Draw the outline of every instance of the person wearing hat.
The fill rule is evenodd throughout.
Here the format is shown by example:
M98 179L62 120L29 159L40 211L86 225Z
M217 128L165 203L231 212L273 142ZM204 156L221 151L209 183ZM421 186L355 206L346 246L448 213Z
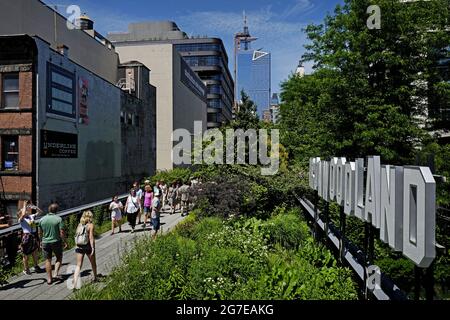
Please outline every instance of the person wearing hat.
M160 211L162 206L161 199L161 193L159 189L156 189L154 193L154 197L152 201L151 224L152 222L152 238L155 239L160 228Z

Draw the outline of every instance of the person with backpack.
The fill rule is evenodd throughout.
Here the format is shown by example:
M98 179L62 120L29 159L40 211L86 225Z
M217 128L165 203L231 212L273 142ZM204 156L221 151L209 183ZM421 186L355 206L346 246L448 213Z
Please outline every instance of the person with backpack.
M27 200L24 203L23 208L19 212L19 216L18 221L20 224L22 229L21 248L23 255L23 274L27 275L31 274L28 264L29 256L31 255L34 262L34 266L31 271L39 273L43 270L38 266L38 259L39 239L36 218L44 212ZM36 210L37 213L32 214L32 210Z
M135 228L136 224L136 219L138 214L141 210L141 203L139 198L137 196L136 191L134 188L130 190L130 194L127 199L125 206L125 210L127 217L129 223L132 229L131 233L134 233Z
M118 225L119 229L119 233L122 232L121 227L123 204L118 200L118 196L116 194L111 201L109 208L111 212L112 228L111 236L115 234L114 233L116 225Z
M85 254L90 261L92 267L93 277L93 282L97 281L97 269L95 251L95 237L93 219L93 215L91 211L85 211L82 215L81 219L76 231L75 236L75 241L76 247L75 251L77 256L77 264L74 275L73 284L74 289L80 289L79 278L83 262Z
M160 212L162 205L161 198L161 194L158 189L154 194L154 198L152 202L151 222L152 224L152 238L155 239L160 228Z

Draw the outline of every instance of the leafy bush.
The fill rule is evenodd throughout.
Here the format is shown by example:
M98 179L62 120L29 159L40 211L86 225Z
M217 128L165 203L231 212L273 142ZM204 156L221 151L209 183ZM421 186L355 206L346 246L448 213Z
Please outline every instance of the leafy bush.
M284 259L280 259L280 255L271 255L269 262L269 267L268 271L255 281L250 281L247 286L243 291L251 294L241 298L254 299L291 300L297 299L306 300L341 300L356 299L357 295L354 284L351 278L351 274L350 270L336 267L326 267L316 268L305 260L303 255L299 254L293 255L290 253L285 253Z
M92 211L95 225L100 226L102 225L105 219L105 208L98 206L99 207L95 207Z
M79 217L77 214L73 214L68 217L64 222L64 229L68 246L68 248L71 248L75 246L75 239L74 239L77 227L78 227L79 221Z
M215 181L205 182L193 189L193 194L196 199L196 208L199 209L200 215L207 216L217 216L225 218L232 216L237 216L241 214L246 203L245 198L246 190L248 190L248 186L244 181L240 181L237 179L229 179L222 177L223 178L218 177Z
M412 299L412 295L414 288L415 284L414 273L414 265L411 261L406 258L402 257L400 253L390 253L390 252L381 255L375 262L378 267L392 279L395 284L401 288L404 292L408 293Z
M270 243L274 245L278 244L287 249L297 249L300 245L309 235L309 229L306 223L301 220L299 210L292 210L288 212L283 208L278 214L263 225L263 232L266 233Z
M172 233L160 237L153 241L147 238L137 241L129 252L124 256L122 264L109 276L104 288L88 285L74 295L74 299L139 299L164 300L210 299L356 299L356 290L347 269L337 267L330 253L323 248L318 248L314 251L311 238L304 234L304 223L292 213L284 216L281 213L268 221L253 219L233 219L225 221L216 217L200 219L194 218L184 223ZM273 223L274 229L285 230L290 234L297 234L286 226L289 221L300 228L302 236L287 236L282 242L293 250L268 246L268 239L264 231L265 225ZM303 249L296 250L298 242ZM322 263L313 262L318 258Z
M154 176L148 178L148 180L150 180L153 185L158 181L160 181L164 180L168 185L173 183L176 182L180 182L182 183L187 181L191 178L192 172L190 169L186 168L175 168L175 169L168 171L161 171L157 172Z

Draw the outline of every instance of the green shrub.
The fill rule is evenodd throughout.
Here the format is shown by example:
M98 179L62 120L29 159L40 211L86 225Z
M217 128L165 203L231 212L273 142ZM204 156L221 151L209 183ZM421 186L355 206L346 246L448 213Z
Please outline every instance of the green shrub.
M263 224L263 231L267 236L269 243L273 245L277 244L287 249L296 249L309 235L309 229L307 225L300 217L298 211L294 210L287 213L285 212L280 213Z
M149 179L154 186L158 180L159 181L164 180L168 185L178 181L182 183L188 181L189 181L190 178L192 174L191 170L187 168L175 168L175 169L168 171L159 171L153 176L148 178L148 181Z
M72 214L74 215L70 215L65 221L64 224L64 229L68 246L68 248L71 248L75 246L75 239L74 239L77 227L78 227L79 222L79 218L77 214Z
M208 248L207 244L203 244L202 254L199 259L193 260L189 273L189 278L195 289L195 299L230 299L234 291L238 290L246 282L250 279L256 276L261 272L261 268L260 264L254 262L249 255L243 254L242 250L234 248L227 248L220 246L215 246Z
M211 217L209 218L205 218L201 220L197 223L192 226L191 233L191 239L198 241L205 241L205 240L209 235L222 230L223 228L223 221L219 218L215 217Z
M100 206L96 206L92 211L94 219L94 223L96 226L100 226L103 225L105 218L105 214L106 208Z
M102 289L92 285L87 286L75 294L74 299L110 299L151 300L222 299L226 300L237 299L356 299L356 289L351 279L349 270L338 267L331 254L324 247L316 247L312 239L305 230L305 223L292 210L287 213L279 214L268 221L240 218L225 221L215 217L201 219L193 218L185 222L173 232L158 238L154 242L148 238L140 239L130 246L130 251L123 257L122 262L110 275ZM275 242L285 245L268 247L267 242L270 238L264 232L264 227L272 223L271 230L277 230L273 236ZM300 232L293 230L299 228Z

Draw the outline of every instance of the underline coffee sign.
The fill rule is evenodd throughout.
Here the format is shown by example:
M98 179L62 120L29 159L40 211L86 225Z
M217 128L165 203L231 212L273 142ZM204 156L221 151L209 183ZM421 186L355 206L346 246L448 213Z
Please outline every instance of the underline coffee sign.
M319 158L311 158L309 170L309 184L312 189L316 190L321 198L328 202L335 201L343 208L346 215L353 216L370 223L376 228L380 230L380 239L389 245L393 250L401 252L418 266L424 268L429 266L435 258L435 212L436 184L431 170L427 167L381 165L379 156L369 156L367 160L367 169L364 164L364 158L356 159L355 162L347 161L345 157L335 157L328 161L324 161Z
M60 132L45 130L41 130L41 158L78 158L78 136L74 134Z

